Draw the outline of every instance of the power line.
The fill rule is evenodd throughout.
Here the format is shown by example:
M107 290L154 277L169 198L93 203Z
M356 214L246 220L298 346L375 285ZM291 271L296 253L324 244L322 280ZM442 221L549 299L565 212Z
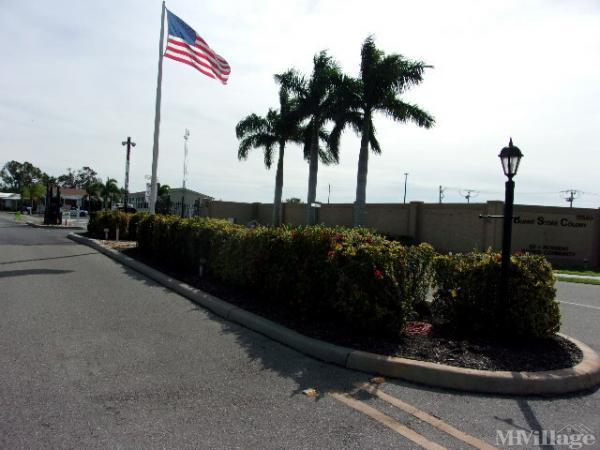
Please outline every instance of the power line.
M470 203L470 199L473 197L477 197L478 196L480 192L476 190L472 189L465 189L467 190L462 190L458 193L462 196L467 200L467 203Z
M565 200L569 203L571 208L573 207L573 201L581 196L582 192L582 191L577 190L573 189L569 189L567 190L560 191L560 192Z

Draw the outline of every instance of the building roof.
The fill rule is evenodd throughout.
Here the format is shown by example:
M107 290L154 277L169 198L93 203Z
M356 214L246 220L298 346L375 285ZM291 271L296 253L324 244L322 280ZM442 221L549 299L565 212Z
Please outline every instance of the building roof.
M12 193L0 192L0 199L5 200L19 200L21 199L21 195L17 193Z
M85 189L73 188L60 188L61 196L67 195L70 196L85 196L87 195L87 191Z
M214 199L214 197L209 196L193 190L186 187L185 191L186 193L199 196L199 197L207 199ZM171 188L169 192L173 194L181 195L183 191L183 188ZM131 196L145 196L146 191L140 191L136 192L131 192L129 195Z

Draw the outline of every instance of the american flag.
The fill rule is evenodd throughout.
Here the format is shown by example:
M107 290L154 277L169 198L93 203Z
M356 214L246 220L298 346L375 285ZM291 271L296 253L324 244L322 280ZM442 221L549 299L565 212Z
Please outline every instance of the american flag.
M231 71L230 67L226 60L213 51L206 42L188 25L173 13L167 10L168 32L167 46L164 55L166 57L189 65L204 74L220 81L224 84L226 84Z

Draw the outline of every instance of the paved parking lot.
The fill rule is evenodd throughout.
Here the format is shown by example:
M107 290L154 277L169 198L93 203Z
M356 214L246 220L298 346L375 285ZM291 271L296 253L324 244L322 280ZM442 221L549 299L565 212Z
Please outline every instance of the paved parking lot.
M375 393L363 386L372 376L321 363L244 328L219 319L172 292L84 246L65 239L66 231L31 228L0 214L0 448L307 448L474 448L506 447L498 438L514 430L560 430L567 426L584 427L600 435L599 391L554 398L475 395L430 388L396 380L386 380ZM600 286L558 283L564 332L580 339L600 352ZM318 392L315 398L301 393L310 387Z

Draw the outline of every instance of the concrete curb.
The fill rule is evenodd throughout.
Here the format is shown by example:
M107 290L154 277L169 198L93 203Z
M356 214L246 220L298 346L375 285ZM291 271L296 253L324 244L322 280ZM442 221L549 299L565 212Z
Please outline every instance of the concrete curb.
M72 233L67 236L74 241L89 246L167 287L227 320L233 321L312 357L347 368L401 379L431 386L473 392L519 395L558 395L592 389L600 385L600 356L588 346L573 338L561 335L579 347L583 354L583 360L573 368L548 371L530 372L488 371L469 369L422 361L386 356L350 349L307 337L262 317L251 313L168 276L152 268L113 249L104 246L95 240Z

